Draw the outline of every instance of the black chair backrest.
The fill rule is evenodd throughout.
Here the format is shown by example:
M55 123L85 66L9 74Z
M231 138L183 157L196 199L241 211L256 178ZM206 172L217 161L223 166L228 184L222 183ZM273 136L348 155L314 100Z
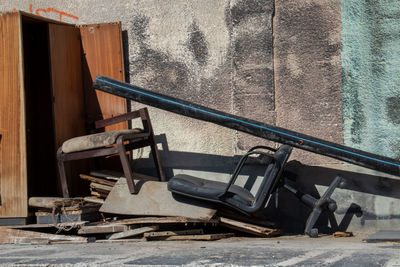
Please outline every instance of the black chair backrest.
M281 175L285 165L292 151L292 147L287 145L282 145L273 155L260 151L260 149L271 149L267 147L255 147L243 156L236 169L228 185L226 192L228 191L230 186L234 183L242 168L248 156L255 154L263 155L268 157L271 159L267 166L263 177L259 187L255 196L253 204L251 206L243 204L236 204L234 208L244 212L250 214L257 212L264 207L271 195L276 189L280 179L281 179ZM229 203L229 199L226 199L226 202Z

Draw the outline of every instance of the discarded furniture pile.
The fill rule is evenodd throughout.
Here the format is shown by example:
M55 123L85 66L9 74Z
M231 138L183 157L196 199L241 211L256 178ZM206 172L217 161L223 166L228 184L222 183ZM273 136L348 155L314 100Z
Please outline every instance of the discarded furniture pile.
M43 244L101 242L127 242L189 240L211 241L238 236L272 237L282 235L282 230L218 216L216 210L205 207L198 207L187 204L180 204L172 198L164 197L171 194L167 191L158 191L165 196L153 196L147 194L146 198L159 197L159 202L149 202L143 207L139 206L145 203L137 203L136 210L125 207L124 203L116 203L114 199L104 200L96 194L91 196L79 198L41 197L33 197L29 199L29 205L34 211L34 217L35 223L25 225L0 227L0 244L17 243ZM81 178L90 181L90 188L96 188L100 185L104 185L119 193L120 188L113 188L118 184L122 184L126 194L130 194L125 178L112 175L107 171L93 172L89 175L81 175ZM180 216L134 216L103 213L102 209L108 211L114 209L120 213L125 213L124 208L130 213L169 214L187 215L190 217ZM162 210L157 207L148 205L154 205L164 203L170 208ZM166 188L166 182L152 182L164 186L159 188ZM137 181L142 190L145 187ZM142 194L137 199L143 198Z

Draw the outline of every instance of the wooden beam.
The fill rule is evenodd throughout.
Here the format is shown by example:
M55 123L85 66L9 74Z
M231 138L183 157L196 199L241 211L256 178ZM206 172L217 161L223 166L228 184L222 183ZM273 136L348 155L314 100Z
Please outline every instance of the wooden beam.
M144 233L143 236L147 239L163 239L170 236L187 235L203 235L204 233L203 229L187 229L189 230L170 231L152 232Z
M78 230L78 234L82 235L85 234L94 234L113 233L124 232L130 230L130 227L126 225L98 225L94 226L83 226Z
M80 174L80 178L88 181L109 186L114 186L116 182L117 181L112 181L105 179L88 175L82 174Z
M118 220L110 222L104 223L107 224L124 224L128 225L141 224L173 224L178 223L182 224L193 223L199 223L208 224L206 223L217 224L219 220L212 219L207 221L205 220L199 219L195 219L183 217L142 217L140 218L134 218Z
M113 186L106 185L93 182L90 183L90 188L96 191L103 192L110 192L112 190Z
M159 229L159 226L157 225L153 225L155 226L148 226L134 229L125 231L123 232L113 234L108 237L108 240L112 240L125 238L128 237L137 236L143 234L147 232L155 231Z
M29 199L29 207L45 208L50 209L60 207L65 207L72 206L83 203L83 198L71 198L51 197L32 197L30 198Z
M278 236L283 234L283 231L279 229L273 229L260 226L242 222L222 217L220 218L219 218L221 227L222 226L226 226L225 227L243 232L252 234L263 237L271 237Z
M72 241L87 242L87 238L83 237L75 236L59 235L37 232L29 231L13 229L8 228L4 227L0 227L0 244L21 244L25 243L38 244L48 244L57 241Z
M104 199L99 198L94 196L87 196L89 197L84 197L84 201L97 204L102 204L104 203Z

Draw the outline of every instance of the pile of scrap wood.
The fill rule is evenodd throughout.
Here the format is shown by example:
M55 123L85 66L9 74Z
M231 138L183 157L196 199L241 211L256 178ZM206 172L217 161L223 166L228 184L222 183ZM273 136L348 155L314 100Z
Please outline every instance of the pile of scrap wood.
M69 243L80 243L95 242L99 243L124 242L188 240L209 241L239 236L272 237L283 234L280 230L267 228L222 217L216 217L208 221L181 217L136 217L134 218L116 219L118 218L100 220L95 222L83 221L79 221L67 223L47 224L35 224L20 226L16 226L0 227L0 244L19 243L44 244Z
M0 243L32 243L37 244L97 242L126 242L162 240L199 240L208 241L238 236L274 237L283 234L280 230L258 225L240 220L225 217L209 206L196 203L181 201L170 193L166 187L166 183L151 181L155 178L141 176L142 182L136 181L140 189L138 194L130 194L125 178L105 172L94 172L89 175L81 175L80 178L90 181L91 196L78 198L33 197L29 199L29 207L35 210L35 223L29 225L0 227Z

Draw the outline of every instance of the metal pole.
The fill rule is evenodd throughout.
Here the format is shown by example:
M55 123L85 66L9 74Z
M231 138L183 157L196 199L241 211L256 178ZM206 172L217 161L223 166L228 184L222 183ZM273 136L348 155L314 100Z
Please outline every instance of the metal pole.
M291 146L354 164L386 173L400 176L400 161L390 158L378 155L348 147L292 131L245 118L226 113L169 96L157 93L100 75L95 78L94 88L106 92L122 97L158 108L189 117L210 122L226 127L283 144L287 144Z

